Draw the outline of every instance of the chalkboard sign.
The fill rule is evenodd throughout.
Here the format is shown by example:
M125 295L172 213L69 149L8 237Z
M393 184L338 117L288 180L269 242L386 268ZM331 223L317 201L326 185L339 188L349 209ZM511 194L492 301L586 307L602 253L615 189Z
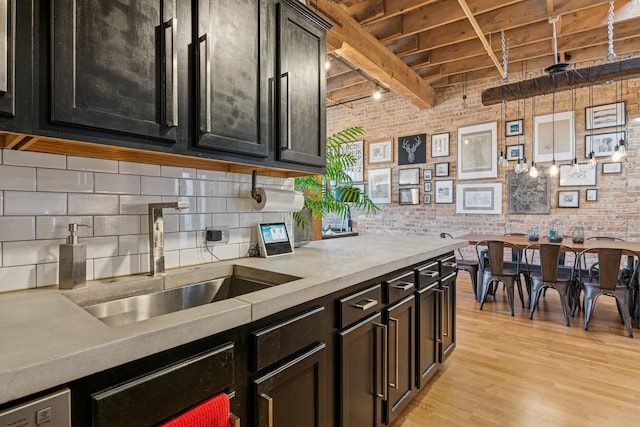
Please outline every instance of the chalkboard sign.
M526 173L517 174L513 171L507 171L507 178L508 214L550 214L550 182L548 176L539 175L537 178L532 178Z

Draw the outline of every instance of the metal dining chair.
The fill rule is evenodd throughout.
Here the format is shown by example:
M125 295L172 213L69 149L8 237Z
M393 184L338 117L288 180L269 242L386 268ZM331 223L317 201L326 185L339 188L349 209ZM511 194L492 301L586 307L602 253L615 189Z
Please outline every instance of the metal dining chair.
M480 309L482 310L491 286L497 282L501 282L505 285L508 302L512 316L514 316L514 288L517 283L520 298L523 308L525 307L520 276L520 259L514 264L512 262L505 264L504 259L504 252L505 248L517 251L519 248L515 245L504 241L488 240L484 240L476 243L476 252L479 258L483 247L488 247L488 265L480 263L482 282L480 305Z
M633 281L637 275L638 270L637 263L629 280L623 280L622 268L621 267L622 249L602 248L588 248L579 253L579 258L584 262L588 254L595 254L597 258L598 268L597 275L593 272L580 270L579 281L582 285L584 292L584 303L585 315L584 330L588 330L588 325L598 297L604 295L615 298L619 313L625 325L628 337L633 338L631 325L630 304L630 292L629 283ZM638 253L633 253L634 257L638 258Z
M465 259L459 248L457 251L459 258L456 259L458 270L462 270L466 271L470 274L472 287L474 294L475 299L478 300L479 299L478 295L477 282L479 267L479 261L475 260ZM441 238L454 238L451 234L443 231L440 235Z
M572 291L575 284L575 270L577 255L576 251L570 247L564 245L547 243L535 243L524 248L525 259L528 271L527 273L531 281L530 304L530 312L529 317L532 319L542 291L549 288L554 289L559 293L566 326L570 326L570 305L572 295ZM569 275L560 271L559 258L567 253L573 253L574 263ZM540 260L540 271L532 269L534 251L538 251Z

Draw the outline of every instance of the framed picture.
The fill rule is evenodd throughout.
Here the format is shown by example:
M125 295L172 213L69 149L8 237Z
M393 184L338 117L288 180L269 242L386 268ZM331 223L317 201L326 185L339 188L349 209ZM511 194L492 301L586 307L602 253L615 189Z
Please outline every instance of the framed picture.
M456 187L456 213L479 214L502 214L502 183L490 183L486 184L480 183L472 184L458 184Z
M605 174L617 174L622 173L622 163L603 163L602 166L602 173Z
M343 145L340 147L341 152L350 154L354 157L356 161L354 165L344 168L345 173L350 176L352 182L360 182L364 180L364 161L363 140L358 140L356 141L350 142Z
M424 169L423 172L423 180L431 180L432 178L432 170L430 169Z
M419 193L419 188L406 188L402 189L399 189L399 205L415 205L420 204Z
M579 208L579 196L580 190L564 190L562 191L558 191L558 208Z
M398 185L415 185L419 184L419 168L413 168L409 169L398 169Z
M450 155L449 142L449 133L432 134L431 138L431 158L442 157L447 157Z
M497 123L495 122L480 124L458 128L458 146L457 169L457 175L460 180L470 179L493 178L497 177Z
M510 169L507 173L507 210L509 214L549 214L551 210L550 191L550 177L546 174L540 174L535 178L531 177L527 174L523 173L519 174Z
M409 165L426 163L426 134L418 134L416 135L403 136L398 138L398 165Z
M435 188L435 204L453 204L453 180L440 180L434 182Z
M579 173L575 174L571 174L571 165L565 165L560 165L559 170L560 181L559 186L563 187L570 186L595 186L596 184L597 168L588 168L586 164L579 164Z
M444 162L442 163L436 163L435 166L435 176L438 177L445 177L449 176L449 164L448 162Z
M506 148L506 152L507 160L519 160L517 159L523 160L524 158L524 144L520 144L516 145L508 145Z
M369 143L369 163L378 163L389 162L393 161L393 139L376 142Z
M593 202L597 201L598 195L598 190L596 189L587 189L586 192L586 201L589 202Z
M505 136L509 137L514 136L523 135L524 133L523 119L516 119L518 120L506 121L505 126Z
M424 183L424 187L423 191L426 192L431 192L431 182L426 182L428 183Z
M590 107L586 107L585 112L586 130L618 126L626 124L626 101Z
M369 197L374 203L379 204L391 203L391 168L384 168L382 169L370 169L368 173L368 185Z
M593 151L596 157L610 156L614 153L615 147L621 139L626 139L626 131L621 131L619 132L614 132L589 135L585 135L585 157L589 158L589 154Z
M424 195L423 200L423 204L430 204L431 202L431 195Z
M534 117L534 141L533 146L535 162L551 162L555 156L555 161L572 160L573 156L575 144L574 119L574 111L563 112Z

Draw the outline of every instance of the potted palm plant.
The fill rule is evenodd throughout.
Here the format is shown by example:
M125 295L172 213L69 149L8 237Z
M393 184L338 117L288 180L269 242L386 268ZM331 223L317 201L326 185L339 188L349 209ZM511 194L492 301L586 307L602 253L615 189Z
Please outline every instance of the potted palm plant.
M306 213L310 212L310 216L321 220L327 213L334 213L350 222L350 208L355 207L368 213L380 210L364 191L352 185L352 179L345 171L356 163L356 158L351 154L342 150L344 146L357 140L360 136L365 134L364 128L357 126L339 131L327 138L327 152L326 171L324 175L314 175L295 178L295 188L305 194L304 210L293 214L296 225L304 229L310 226L310 218Z

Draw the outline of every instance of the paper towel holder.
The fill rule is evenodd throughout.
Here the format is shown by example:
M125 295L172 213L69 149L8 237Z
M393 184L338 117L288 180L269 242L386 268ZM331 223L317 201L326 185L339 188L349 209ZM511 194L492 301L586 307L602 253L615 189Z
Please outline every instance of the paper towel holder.
M262 199L261 195L258 192L256 187L257 175L257 170L253 170L252 173L252 179L251 196L256 202L261 203Z

